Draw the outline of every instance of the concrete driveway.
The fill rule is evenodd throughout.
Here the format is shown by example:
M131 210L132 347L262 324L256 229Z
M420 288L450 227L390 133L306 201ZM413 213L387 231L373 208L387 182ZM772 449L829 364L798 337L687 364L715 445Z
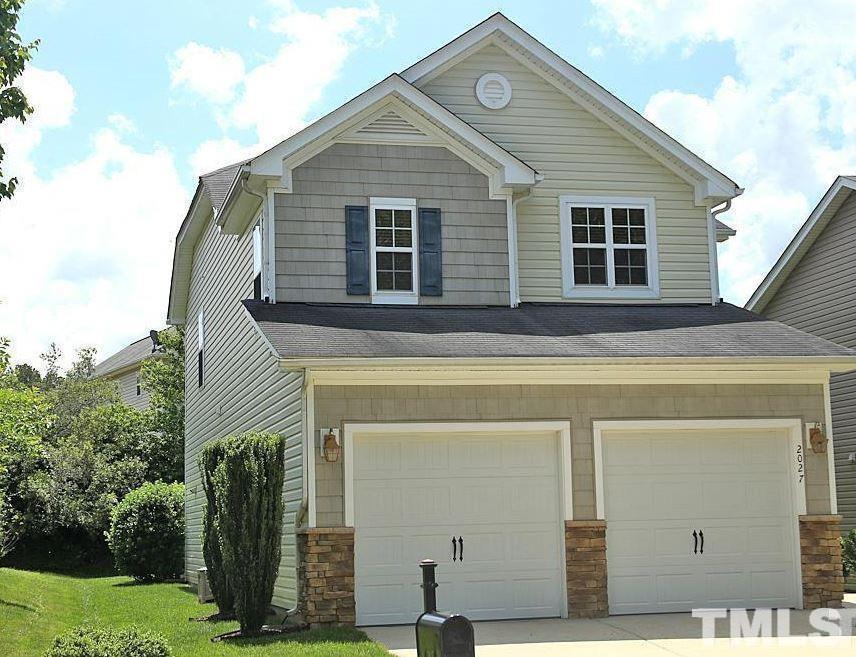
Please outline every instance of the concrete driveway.
M620 616L590 620L568 620L554 619L527 621L483 622L474 624L478 657L613 657L647 657L728 655L734 657L829 655L856 655L856 637L808 637L815 630L809 625L808 612L794 611L791 615L790 638L772 639L740 639L732 641L728 636L728 623L722 620L717 620L717 639L708 642L701 638L701 621L688 614L675 614ZM364 628L371 638L385 644L397 657L416 657L413 626ZM847 594L845 606L856 607L856 594Z

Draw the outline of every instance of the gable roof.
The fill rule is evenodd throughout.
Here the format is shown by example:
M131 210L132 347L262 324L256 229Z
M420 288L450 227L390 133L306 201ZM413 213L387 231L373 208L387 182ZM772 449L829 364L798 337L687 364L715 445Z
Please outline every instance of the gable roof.
M245 307L278 357L291 360L334 359L355 363L364 358L413 359L508 359L545 358L558 365L558 359L608 359L713 358L752 361L799 358L844 363L849 370L856 366L856 352L781 323L765 319L731 304L643 305L522 304L518 307L383 306L363 304L264 303L244 300Z
M93 377L99 378L129 370L139 366L142 361L160 354L160 352L154 351L151 338L147 336L130 344L107 358L96 365L93 371Z
M421 86L489 43L496 45L554 85L581 105L683 178L694 184L697 204L702 204L706 199L714 205L737 196L743 191L734 181L692 152L554 52L501 13L498 12L403 71L400 76L417 86Z
M829 188L767 275L746 303L746 308L754 312L762 313L773 297L808 251L848 197L856 188L856 176L839 176Z

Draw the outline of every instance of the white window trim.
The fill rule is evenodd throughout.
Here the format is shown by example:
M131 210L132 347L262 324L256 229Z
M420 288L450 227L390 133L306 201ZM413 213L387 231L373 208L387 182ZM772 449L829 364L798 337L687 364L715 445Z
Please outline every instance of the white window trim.
M416 199L405 198L371 197L369 209L370 253L370 270L371 296L373 304L418 304L419 298L418 223ZM412 292L386 291L378 291L376 281L376 250L375 213L377 209L406 210L411 211L412 222L411 226L412 236L411 247L383 247L384 251L412 252Z
M559 203L562 278L564 298L597 300L602 299L660 299L659 267L656 228L656 211L654 197L625 197L560 195ZM571 208L580 206L591 207L601 207L605 209L606 227L607 277L608 284L604 286L574 284L572 259ZM645 209L646 215L646 244L648 271L648 286L616 285L614 281L614 248L610 210L613 207Z

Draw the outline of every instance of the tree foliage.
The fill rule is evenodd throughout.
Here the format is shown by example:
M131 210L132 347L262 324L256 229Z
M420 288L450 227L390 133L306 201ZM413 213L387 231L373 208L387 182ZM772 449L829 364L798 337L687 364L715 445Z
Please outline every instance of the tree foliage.
M179 483L145 483L125 496L113 510L107 538L118 571L140 581L150 581L171 579L179 576L183 569L183 553L185 524L184 513L184 485Z
M225 575L235 596L235 611L243 634L254 635L259 633L265 620L271 601L281 555L281 538L283 507L282 494L285 468L284 441L280 435L251 432L239 436L226 438L222 459L211 474L216 500L216 522Z
M160 441L164 458L162 476L164 481L182 481L184 477L184 329L165 329L159 333L159 340L163 351L161 357L149 359L143 362L140 371L141 386L149 393L149 406L147 410L152 430L160 433Z
M208 580L211 591L221 616L227 615L234 611L234 594L226 576L220 544L220 535L217 524L217 498L214 485L214 473L224 457L226 443L220 439L206 443L199 457L198 464L205 496L205 505L203 513L202 545Z
M0 0L0 124L7 119L17 119L23 123L33 110L22 90L12 84L23 72L39 42L25 43L17 31L17 25L23 0ZM0 200L11 198L19 181L14 177L4 181L3 169L0 169ZM6 152L0 143L0 166L4 158Z

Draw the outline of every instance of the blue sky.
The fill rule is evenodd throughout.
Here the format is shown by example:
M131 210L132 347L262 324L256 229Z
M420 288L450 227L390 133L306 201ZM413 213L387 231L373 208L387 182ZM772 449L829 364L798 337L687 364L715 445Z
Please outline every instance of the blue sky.
M22 177L21 197L0 206L0 220L13 227L12 238L0 245L0 333L10 335L17 357L33 361L53 338L68 352L94 343L104 355L164 322L173 237L199 173L274 142L329 111L394 71L399 71L498 10L747 188L725 219L740 232L721 252L725 298L741 304L836 174L856 171L856 44L839 26L856 23L856 3L833 0L805 3L596 0L589 2L430 2L356 1L169 2L125 3L96 0L30 0L19 27L25 36L43 40L24 84L39 111L25 127L0 125L0 140L10 145L7 168ZM36 276L20 277L15 274L34 266L32 252L40 254Z

